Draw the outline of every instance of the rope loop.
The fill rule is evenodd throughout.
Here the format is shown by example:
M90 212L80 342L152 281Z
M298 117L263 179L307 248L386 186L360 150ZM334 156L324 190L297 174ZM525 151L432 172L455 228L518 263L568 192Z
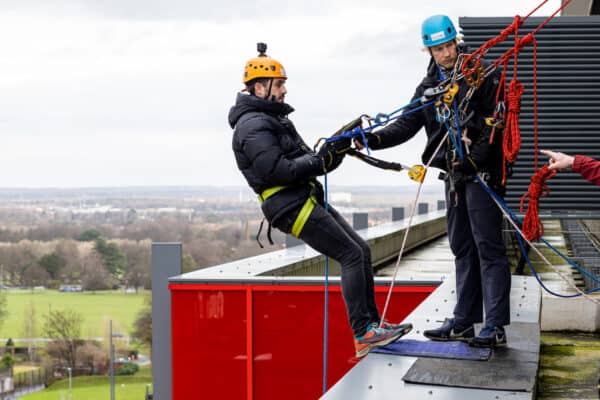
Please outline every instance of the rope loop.
M547 165L544 165L539 171L532 176L530 185L527 192L521 197L520 206L520 212L523 212L525 202L528 198L528 206L523 223L522 230L525 237L528 241L538 240L543 236L544 228L539 216L539 199L549 195L550 191L546 181L553 177L557 172L549 169Z

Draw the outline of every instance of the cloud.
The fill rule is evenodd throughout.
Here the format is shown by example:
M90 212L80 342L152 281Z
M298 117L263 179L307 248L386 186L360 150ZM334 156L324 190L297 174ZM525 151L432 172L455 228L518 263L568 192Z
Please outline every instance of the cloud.
M528 12L538 0L507 0L497 3L474 1L445 2L423 0L416 4L387 0L334 0L282 2L224 0L212 3L188 0L107 0L24 0L0 3L0 36L3 50L2 71L0 75L0 130L5 154L13 155L0 161L0 167L13 172L0 178L0 186L77 186L147 184L243 183L231 155L231 131L225 119L240 87L244 61L256 55L256 41L267 41L269 54L282 62L290 75L288 100L297 110L291 117L308 144L313 144L320 136L326 136L361 113L389 112L408 102L425 71L429 56L420 51L420 22L428 15L446 12L457 22L459 15L511 15ZM377 171L351 159L333 178L340 184L380 183L395 184L399 175ZM418 163L425 136L421 134L408 144L382 152L382 158ZM552 0L541 12L547 14L560 3ZM221 175L201 173L205 171L226 171Z
M230 22L244 19L261 18L280 18L285 16L304 15L310 15L326 12L328 4L315 0L280 2L275 3L269 0L240 1L236 0L223 0L212 2L193 0L105 0L101 1L93 0L54 0L50 2L46 0L20 0L11 4L1 5L7 12L40 16L49 15L63 15L84 16L90 18L98 18L137 21L156 21L173 20L178 21L185 20Z

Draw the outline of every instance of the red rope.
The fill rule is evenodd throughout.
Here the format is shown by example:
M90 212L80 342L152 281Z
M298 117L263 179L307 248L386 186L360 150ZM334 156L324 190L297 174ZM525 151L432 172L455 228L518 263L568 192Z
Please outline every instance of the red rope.
M565 0L559 8L528 34L520 38L518 30L529 17L549 1L545 0L523 18L517 15L509 26L502 30L498 36L487 41L471 54L467 56L461 68L462 75L469 76L476 72L481 65L481 59L490 49L499 43L505 41L512 33L514 37L514 46L493 62L494 67L504 66L496 96L497 104L502 90L507 105L506 126L503 138L503 174L502 183L506 184L506 164L515 162L519 153L521 142L519 120L521 97L524 91L524 86L517 80L518 56L520 52L526 45L533 43L533 86L534 130L534 171L528 191L521 199L521 211L522 213L525 200L529 197L529 202L523 226L523 233L528 240L536 240L543 235L543 226L539 218L539 197L549 194L549 189L545 182L554 175L556 171L549 171L547 165L538 171L538 118L537 95L537 42L534 35L547 24L562 10L570 4L572 0ZM513 77L509 86L508 96L506 92L506 75L508 63L512 56L514 65Z
M541 3L527 15L524 19L525 21L528 18L537 11L545 4L550 0L545 0Z
M512 24L507 27L496 37L489 40L472 53L466 57L461 69L464 76L472 75L480 66L482 57L486 54L488 50L507 39L512 34L513 34L524 21L520 16L516 15ZM469 68L470 64L472 68Z
M537 42L534 36L533 43L533 100L534 122L534 172L538 172L538 118L537 95Z
M509 85L506 124L503 140L503 150L507 161L512 164L516 161L520 148L521 142L519 122L519 118L521 102L521 97L525 88L522 83L515 79L513 79Z
M541 3L523 18L516 15L512 23L507 27L496 37L489 40L468 56L466 58L461 69L463 75L468 76L473 74L481 64L481 59L487 52L491 48L507 39L509 35L515 33L518 29L530 16L541 8L549 0L545 0ZM514 48L510 49L495 61L493 64L497 66L504 64L505 58L510 58L514 53L520 51L526 45L532 42L534 35L553 19L561 11L570 4L572 0L565 0L562 4L553 14L548 17L531 32L516 43Z
M530 241L539 239L544 234L544 228L539 216L539 201L540 197L549 195L549 188L546 183L547 180L553 177L557 172L549 170L548 166L544 165L541 169L532 176L528 192L523 195L520 202L520 212L523 212L524 204L527 198L529 199L528 205L524 220L523 222L522 231L526 239Z

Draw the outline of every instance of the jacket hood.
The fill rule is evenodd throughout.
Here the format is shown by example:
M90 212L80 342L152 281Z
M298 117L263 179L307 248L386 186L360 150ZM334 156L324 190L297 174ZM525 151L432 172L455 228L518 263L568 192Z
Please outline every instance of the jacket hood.
M280 103L262 99L255 96L243 93L237 93L236 104L232 106L229 112L228 119L230 125L233 129L241 116L248 112L262 112L274 116L286 116L295 110L295 109L286 103Z

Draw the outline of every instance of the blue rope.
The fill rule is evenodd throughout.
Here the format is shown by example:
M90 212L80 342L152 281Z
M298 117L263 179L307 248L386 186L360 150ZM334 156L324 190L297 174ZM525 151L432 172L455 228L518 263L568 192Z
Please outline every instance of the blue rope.
M419 99L412 102L389 114L378 114L376 118L379 117L378 122L364 129L359 126L351 130L344 131L338 135L327 138L324 142L329 143L348 138L352 139L360 137L365 145L368 154L370 154L370 150L368 146L365 134L376 128L386 125L390 122L407 116L434 105L435 101L431 101L423 104L423 105L413 108L397 116L391 116L402 110L415 104L421 100Z
M564 298L574 298L582 296L584 294L588 294L600 291L600 287L598 287L584 291L583 293L578 293L570 295L566 295L555 292L550 289L544 284L539 276L527 254L527 252L524 245L523 240L521 235L517 235L518 242L522 252L527 262L530 269L531 269L532 273L540 285L549 293L557 297Z
M600 284L600 278L593 275L582 267L581 267L575 262L566 256L547 241L543 238L540 238L541 241L556 254L562 258L581 273L583 274L595 282Z
M544 238L540 238L541 241L556 254L562 258L578 271L586 276L595 282L600 284L600 278L596 277L587 271L582 267L572 260L566 256L559 250L546 240ZM498 195L486 185L483 182L479 176L476 176L476 178L480 184L484 189L489 194L495 199L517 224L522 225L522 221L509 209L508 205L504 202L502 198ZM520 240L522 236L520 234L516 238ZM527 261L527 254L523 253ZM533 269L533 268L530 264L530 268Z
M456 102L454 99L453 103L453 107L455 115L456 135L456 140L458 143L458 148L457 146L458 153L462 161L463 159L464 161L464 157L462 149L462 145L460 123L458 109Z
M328 282L329 257L325 255L325 280L324 311L324 344L323 367L323 394L325 394L327 389L327 375L328 335L328 292L329 280ZM327 172L324 175L324 181L325 209L328 210L328 187Z
M460 123L458 109L455 98L452 103L453 109L455 116L455 126L456 124L454 135L453 135L451 130L446 120L444 122L449 134L449 136L454 146L458 153L461 160L464 160L464 156L462 150L460 135L461 130L460 127ZM440 81L444 81L446 79L444 75L442 70L438 64L437 68Z

